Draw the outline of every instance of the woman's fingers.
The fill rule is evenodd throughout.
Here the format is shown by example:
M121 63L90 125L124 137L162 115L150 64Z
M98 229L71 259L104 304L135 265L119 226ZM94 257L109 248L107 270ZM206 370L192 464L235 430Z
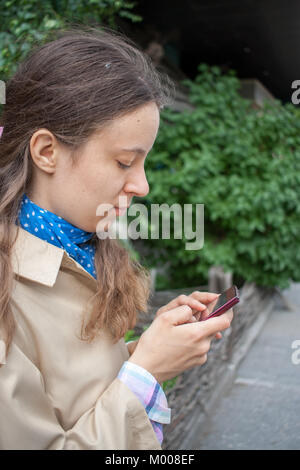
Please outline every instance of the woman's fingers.
M231 309L219 316L208 319L204 322L200 322L199 325L204 325L204 334L208 336L214 336L224 330L225 330L230 327L233 316L233 312L232 309Z
M203 310L206 308L207 304L216 299L220 294L205 292L195 291L189 295L182 294L174 299L170 302L164 306L158 311L165 311L170 310L184 304L188 305L192 308L199 310Z
M209 314L209 312L207 306L214 301L218 301L217 300L220 294L207 292L194 291L190 296L200 301L204 304L206 305L206 308L201 311L200 315L198 315L198 321L205 319Z
M189 296L182 294L164 306L159 309L156 314L157 316L160 315L160 314L178 307L179 306L184 305L188 305L191 309L195 311L195 313L199 311L203 311L206 309L206 305L194 297Z
M156 317L163 313L178 307L182 305L188 305L192 310L193 315L192 319L187 322L189 323L203 320L210 314L206 306L218 298L220 294L208 292L193 291L190 295L185 295L183 294L177 297L167 304L159 309L156 313ZM219 331L215 336L217 339L221 339L223 337Z
M206 292L195 291L189 295L202 303L207 305L208 304L217 298L221 294Z

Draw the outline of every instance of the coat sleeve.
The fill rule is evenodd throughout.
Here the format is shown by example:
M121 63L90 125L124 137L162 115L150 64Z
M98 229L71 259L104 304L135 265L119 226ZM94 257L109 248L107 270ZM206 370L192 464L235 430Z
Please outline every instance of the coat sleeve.
M6 363L0 369L0 449L7 450L41 450L45 449L60 450L64 449L85 450L117 450L150 449L162 450L144 407L132 391L116 377L113 381L97 400L93 407L88 410L82 415L71 429L64 430L58 421L53 408L44 388L43 378L39 370L21 350L16 344L12 343Z

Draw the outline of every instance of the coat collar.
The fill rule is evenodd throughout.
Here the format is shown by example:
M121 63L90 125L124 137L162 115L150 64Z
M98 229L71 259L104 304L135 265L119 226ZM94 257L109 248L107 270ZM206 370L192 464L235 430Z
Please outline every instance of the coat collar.
M17 238L12 250L12 262L13 272L17 275L29 280L34 281L43 285L51 287L55 284L59 271L61 267L67 267L72 270L83 275L96 285L96 279L89 273L63 249L51 244L44 240L28 232L21 227L15 226L15 230L18 230Z

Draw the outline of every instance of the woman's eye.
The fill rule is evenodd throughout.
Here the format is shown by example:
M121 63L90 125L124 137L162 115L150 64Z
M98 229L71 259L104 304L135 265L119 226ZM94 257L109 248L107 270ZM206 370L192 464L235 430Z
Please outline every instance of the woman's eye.
M122 163L119 161L118 162L119 166L123 169L127 169L131 167L131 165L126 165Z

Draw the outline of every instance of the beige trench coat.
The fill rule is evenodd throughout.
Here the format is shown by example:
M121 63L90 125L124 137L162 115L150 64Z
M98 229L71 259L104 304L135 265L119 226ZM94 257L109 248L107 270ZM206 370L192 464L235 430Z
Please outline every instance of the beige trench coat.
M79 339L83 307L95 292L96 280L63 250L20 228L12 259L14 271L17 275L12 295L12 306L17 327L6 362L0 369L0 449L83 449L87 450L110 449L162 449L144 407L134 393L116 377L120 369L129 356L127 347L123 339L114 345L105 330L99 339L89 344ZM5 362L3 356L0 352L0 361Z

